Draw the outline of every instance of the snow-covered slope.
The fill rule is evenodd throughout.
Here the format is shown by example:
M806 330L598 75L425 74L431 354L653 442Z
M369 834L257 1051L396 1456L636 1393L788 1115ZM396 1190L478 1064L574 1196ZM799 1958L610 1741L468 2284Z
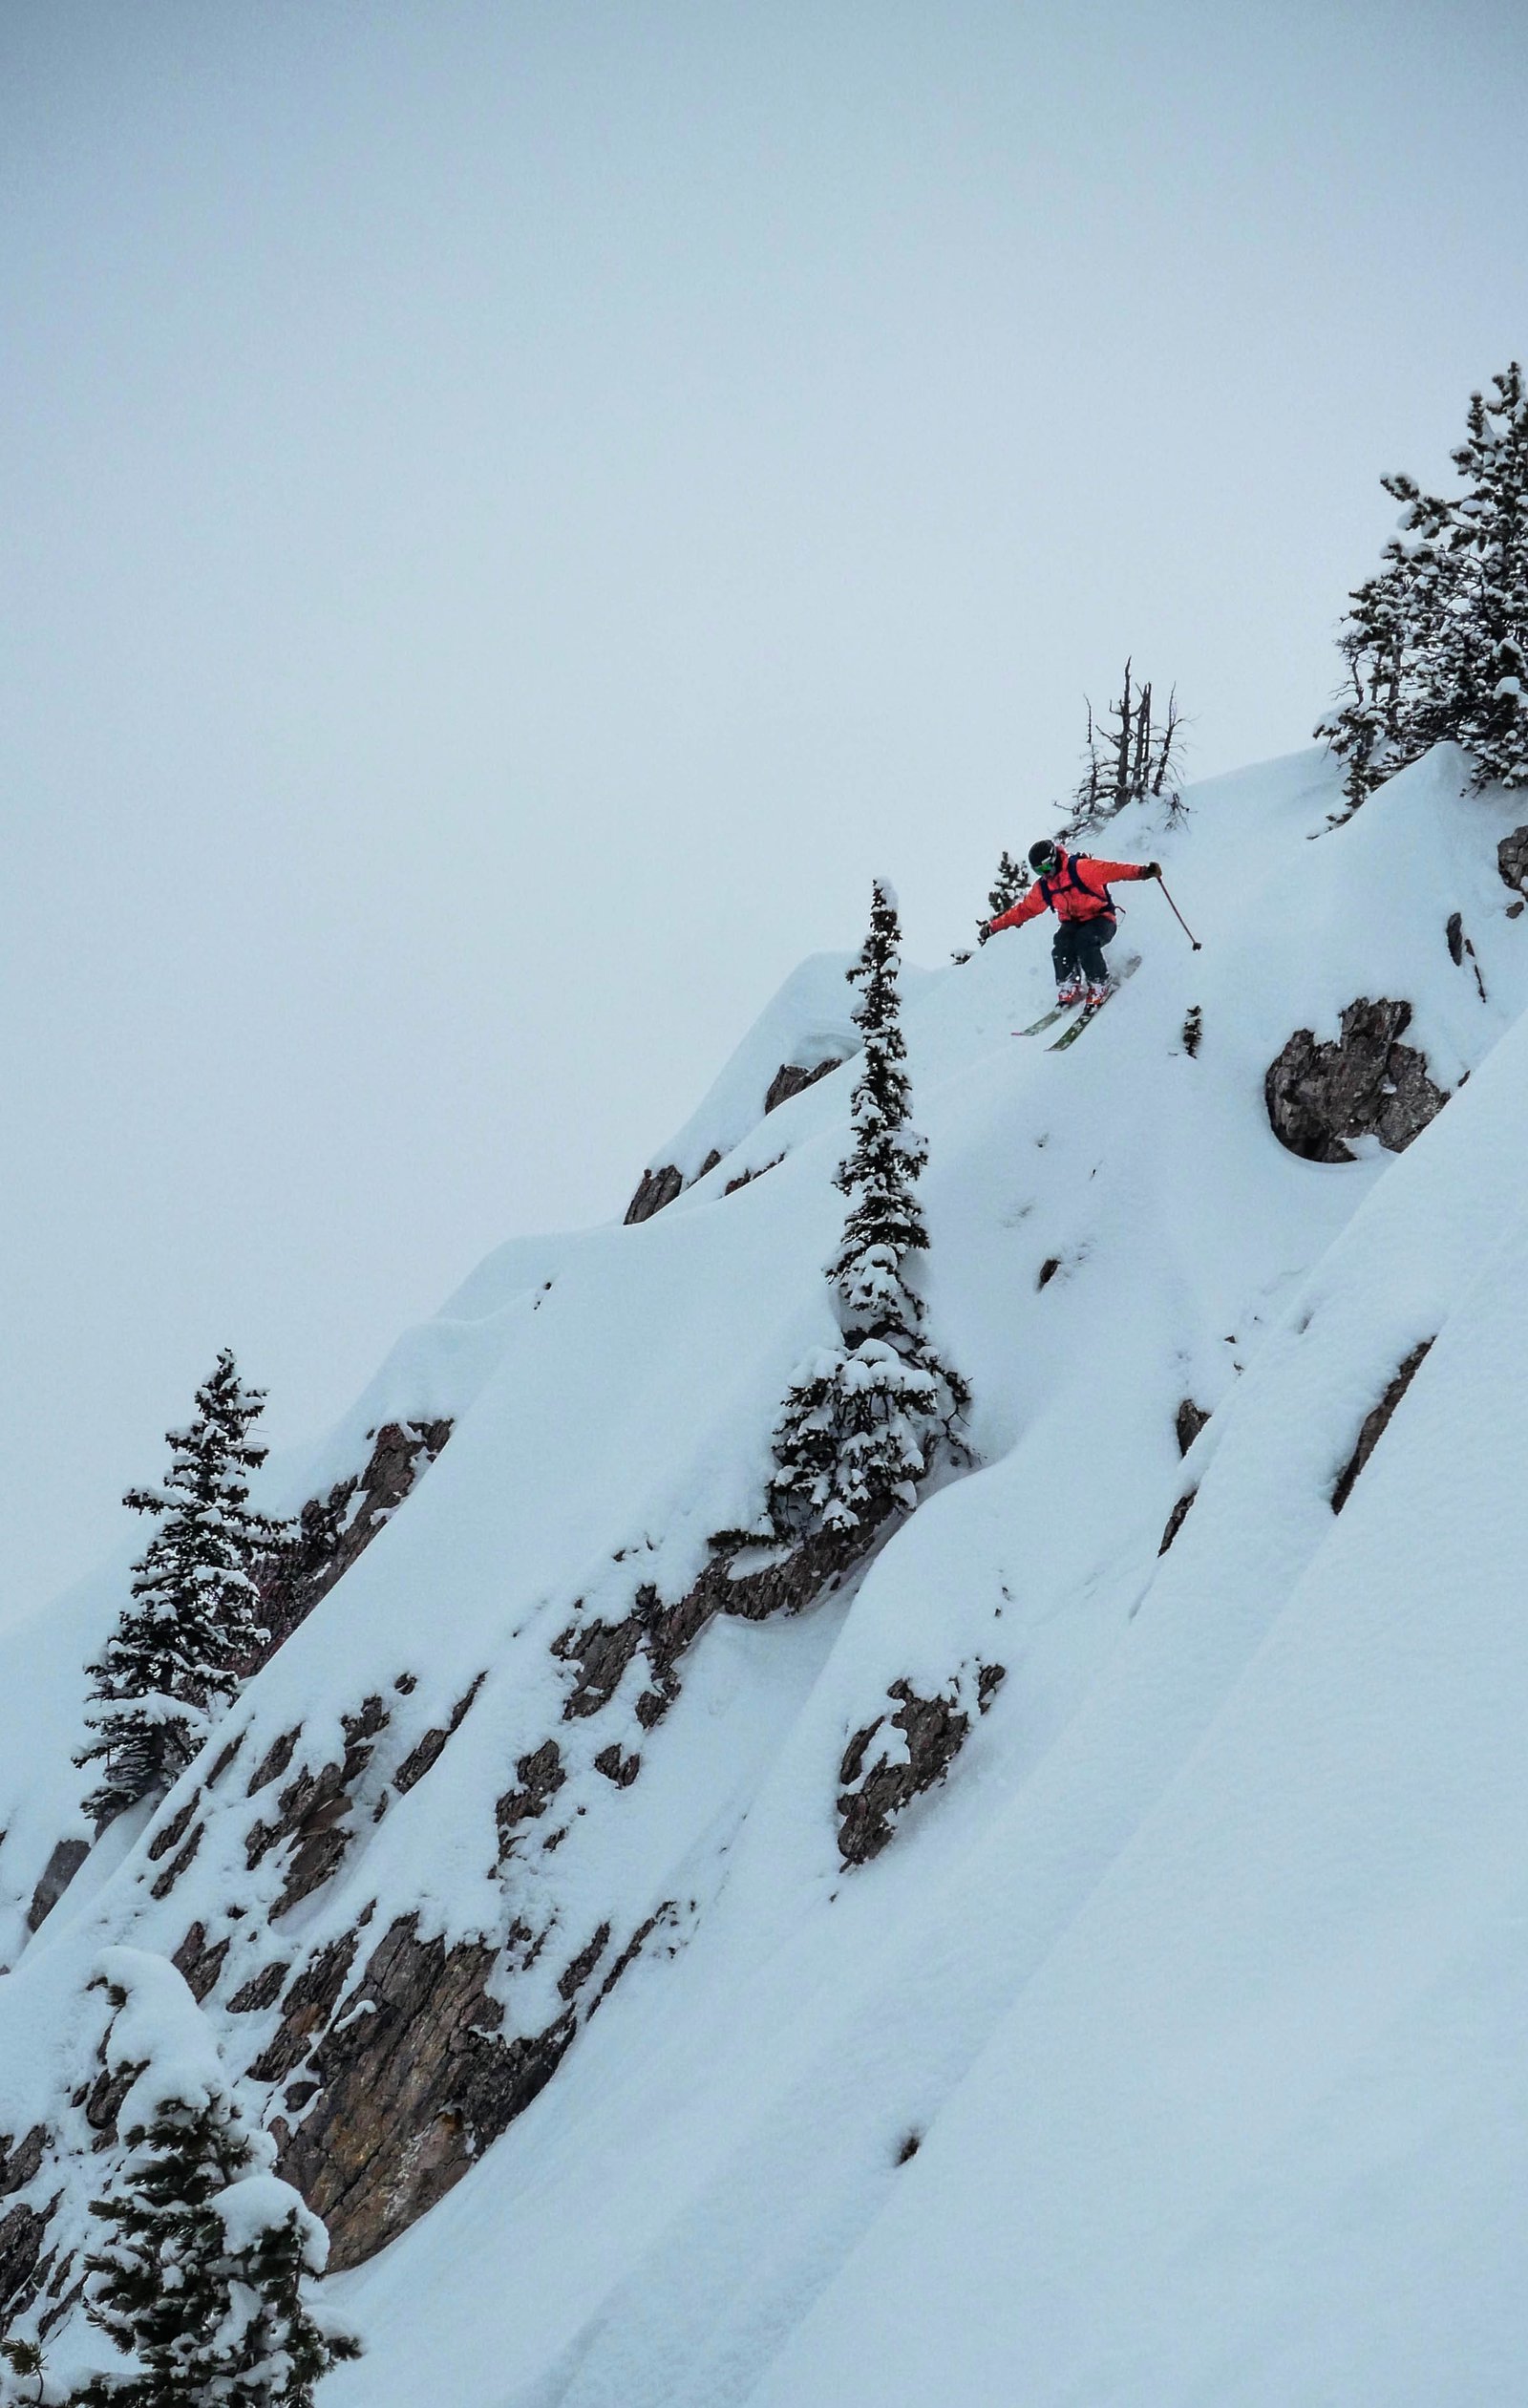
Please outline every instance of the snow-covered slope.
M704 1580L709 1534L755 1511L773 1412L801 1354L824 1338L852 1061L760 1119L755 1097L778 1061L838 1051L814 964L664 1161L723 1160L645 1225L509 1245L399 1350L342 1430L271 1486L292 1503L354 1471L383 1421L449 1418L455 1435L403 1506L249 1686L209 1753L142 1828L116 1828L30 1941L14 1910L0 1997L0 2135L48 2123L58 2163L17 2198L64 2187L53 2240L78 2232L90 2132L66 2100L90 2078L103 2011L85 1985L101 1946L123 1939L189 1960L234 2070L247 2070L342 2240L344 2307L373 2345L324 2396L381 2408L439 2395L469 2408L710 2408L858 2397L955 2404L1501 2400L1523 2359L1517 2052L1528 1956L1516 1929L1526 1637L1517 1596L1528 1038L1528 935L1496 869L1511 799L1464 796L1461 759L1446 750L1404 772L1337 829L1330 765L1311 755L1196 788L1183 827L1126 814L1107 849L1159 857L1205 951L1192 955L1157 894L1125 892L1139 974L1071 1052L1012 1038L1049 991L1044 934L1030 929L910 985L905 1020L919 1124L929 1138L930 1326L972 1385L976 1470L941 1488L856 1576L803 1615L709 1619L686 1650L663 1617ZM80 1667L121 1594L120 1566L6 1641L0 1668L0 1878L19 1909L73 1813ZM1359 1138L1346 1164L1300 1160L1271 1134L1263 1076L1296 1028L1329 1041L1358 997L1411 1003L1406 1040L1453 1101L1403 1155ZM902 1681L926 1699L1000 1664L1005 1676L941 1784L911 1806L874 1863L844 1866L837 1809L843 1752ZM1370 1414L1424 1341L1429 1350L1339 1514L1331 1497ZM453 2015L458 2034L427 2081L411 2059ZM1185 1462L1175 1426L1185 1398L1212 1416ZM806 1010L813 1047L778 1050Z

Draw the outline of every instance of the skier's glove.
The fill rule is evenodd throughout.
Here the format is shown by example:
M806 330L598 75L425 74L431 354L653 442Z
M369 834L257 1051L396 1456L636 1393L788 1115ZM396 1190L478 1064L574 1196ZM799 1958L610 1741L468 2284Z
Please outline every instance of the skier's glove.
M990 922L985 921L978 924L977 933L979 946L985 946L992 932Z
M1159 880L1162 874L1160 863L1153 861L1144 865L1142 875L1148 879Z

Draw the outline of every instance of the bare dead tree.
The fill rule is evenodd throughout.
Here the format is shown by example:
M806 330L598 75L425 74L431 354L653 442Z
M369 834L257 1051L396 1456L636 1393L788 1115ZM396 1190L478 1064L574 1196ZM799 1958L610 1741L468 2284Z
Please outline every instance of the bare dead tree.
M1177 702L1176 686L1170 692L1164 722L1154 723L1153 686L1148 679L1135 684L1132 656L1126 660L1120 693L1099 721L1088 700L1084 774L1075 790L1067 833L1074 837L1091 826L1105 823L1131 802L1152 797L1165 801L1170 814L1177 817L1184 808L1177 784L1184 721Z

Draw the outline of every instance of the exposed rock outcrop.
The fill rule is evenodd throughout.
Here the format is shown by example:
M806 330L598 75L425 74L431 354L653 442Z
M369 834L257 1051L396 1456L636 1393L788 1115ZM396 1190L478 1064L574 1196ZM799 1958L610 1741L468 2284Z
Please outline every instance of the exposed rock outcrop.
M1005 1666L977 1664L972 1680L959 1675L946 1692L925 1698L902 1678L891 1683L886 1697L897 1702L891 1715L881 1715L852 1735L839 1766L839 1853L845 1867L867 1865L890 1843L897 1821L913 1800L942 1782L969 1733L973 1714L985 1714L1007 1674ZM883 1731L885 1736L873 1761L869 1756L872 1744Z
M394 1789L400 1795L407 1794L434 1765L472 1707L486 1676L480 1673L453 1709L445 1725L430 1728L393 1776Z
M1175 1420L1175 1429L1180 1456L1186 1456L1201 1431L1210 1420L1210 1414L1190 1397L1185 1396L1178 1405Z
M731 1196L763 1176L780 1163L785 1158L781 1154L753 1169L746 1169L725 1183L723 1195Z
M645 1170L624 1216L625 1225L634 1225L645 1222L677 1199L684 1189L684 1179L677 1166L666 1164L656 1168Z
M714 1148L689 1180L672 1162L645 1170L624 1216L626 1226L644 1223L676 1200L686 1189L707 1177L724 1157ZM763 1117L841 1066L841 1056L829 1056L812 1065L781 1064L767 1088L762 1106ZM732 1183L725 1192L731 1193L760 1173L751 1171Z
M498 1799L496 1811L500 1864L508 1857L521 1826L539 1820L567 1779L557 1740L548 1738L537 1749L520 1757L516 1767L518 1786Z
M1388 1384L1383 1396L1363 1420L1353 1453L1338 1480L1331 1495L1332 1512L1341 1513L1360 1475L1372 1455L1433 1341L1429 1339L1419 1344L1403 1361Z
M355 1712L341 1718L347 1743L343 1757L313 1771L304 1769L281 1795L274 1818L254 1823L246 1840L246 1862L252 1871L274 1847L285 1844L290 1849L283 1890L271 1909L272 1919L278 1918L329 1879L340 1864L352 1834L349 1818L356 1783L370 1762L377 1737L391 1719L381 1698L372 1694Z
M357 2265L401 2232L460 2179L476 2157L545 2085L573 2036L578 2017L571 1999L544 2032L506 2041L499 2035L504 2011L486 1992L499 1951L488 1942L423 1939L412 1915L393 1924L375 1950L343 2020L329 2031L311 2059L313 2093L296 2125L279 2118L272 2127L281 2152L281 2169L329 2226L336 2269Z
M1528 823L1517 828L1499 842L1497 848L1497 871L1503 882L1520 897L1528 896Z
M37 1883L28 1910L27 1925L29 1931L35 1932L65 1892L89 1852L89 1842L81 1838L68 1838L56 1843Z
M781 1064L765 1094L764 1110L766 1116L783 1103L810 1087L841 1066L841 1056L829 1056L810 1067L803 1068L793 1064Z
M639 1589L631 1611L618 1623L572 1624L553 1643L552 1653L578 1670L563 1707L563 1719L579 1719L597 1714L614 1695L640 1651L645 1656L649 1680L634 1705L639 1721L649 1730L660 1720L679 1690L675 1670L682 1655L717 1614L755 1620L799 1611L838 1582L873 1543L875 1533L825 1531L788 1550L758 1548L764 1560L750 1570L746 1552L719 1554L707 1566L690 1591L675 1604L666 1606L650 1584Z
M265 1661L351 1566L408 1496L449 1439L453 1425L449 1417L426 1421L389 1422L371 1434L374 1444L364 1469L303 1506L294 1542L271 1562L261 1583L261 1618L269 1633L257 1661Z
M1166 1524L1158 1549L1159 1558L1169 1551L1180 1530L1192 1507L1198 1493L1197 1486L1188 1490L1177 1500Z
M192 1923L172 1959L199 2003L204 2001L216 1984L231 1945L230 1937L226 1935L216 1942L210 1942L203 1923L199 1920Z
M1402 1152L1442 1109L1448 1096L1430 1079L1425 1055L1399 1042L1412 1016L1410 1003L1360 998L1343 1011L1338 1040L1319 1042L1308 1028L1295 1032L1265 1074L1265 1098L1270 1122L1281 1142L1305 1160L1339 1164L1354 1160L1348 1140L1373 1135L1390 1152Z
M50 2207L22 2201L0 2212L0 2328L29 2304L36 2294L48 2270L44 2259ZM47 2127L38 2122L17 2140L0 2133L0 2204L34 2184L42 2168L49 2139Z

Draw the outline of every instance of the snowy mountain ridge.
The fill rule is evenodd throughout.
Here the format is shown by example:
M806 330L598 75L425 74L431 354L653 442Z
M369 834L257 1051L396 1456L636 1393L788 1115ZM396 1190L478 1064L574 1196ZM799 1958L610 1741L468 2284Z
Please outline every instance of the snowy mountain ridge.
M385 2407L435 2390L474 2408L883 2400L1233 2402L1508 2398L1528 2339L1516 2277L1528 2188L1500 2134L1521 2103L1520 1747L1528 1652L1518 1623L1528 942L1507 873L1521 799L1468 792L1463 756L1440 746L1336 824L1336 768L1313 754L1192 788L1181 825L1133 805L1101 849L1161 860L1205 953L1194 956L1148 887L1125 895L1140 974L1070 1053L1013 1038L1050 991L1045 936L1026 931L904 985L915 1121L928 1138L929 1324L971 1384L974 1470L945 1481L862 1563L719 1581L708 1540L756 1514L774 1415L799 1360L825 1338L854 1038L834 957L803 966L658 1165L681 1183L640 1225L508 1244L393 1354L337 1432L266 1481L267 1510L326 1499L376 1532L303 1610L169 1797L111 1825L43 1917L34 1903L60 1842L77 1845L82 1672L121 1599L118 1564L0 1648L0 2297L64 2368L87 2345L70 2270L110 2123L96 1960L124 1941L180 1963L277 2141L282 2169L330 2226L345 2313L371 2344L323 2394ZM1332 1128L1333 1160L1291 1153L1269 1122L1281 1094L1314 1115L1361 1087L1369 1119ZM763 1110L775 1070L842 1064ZM401 1474L351 1491L389 1429ZM1395 1097L1427 1122L1388 1151Z

